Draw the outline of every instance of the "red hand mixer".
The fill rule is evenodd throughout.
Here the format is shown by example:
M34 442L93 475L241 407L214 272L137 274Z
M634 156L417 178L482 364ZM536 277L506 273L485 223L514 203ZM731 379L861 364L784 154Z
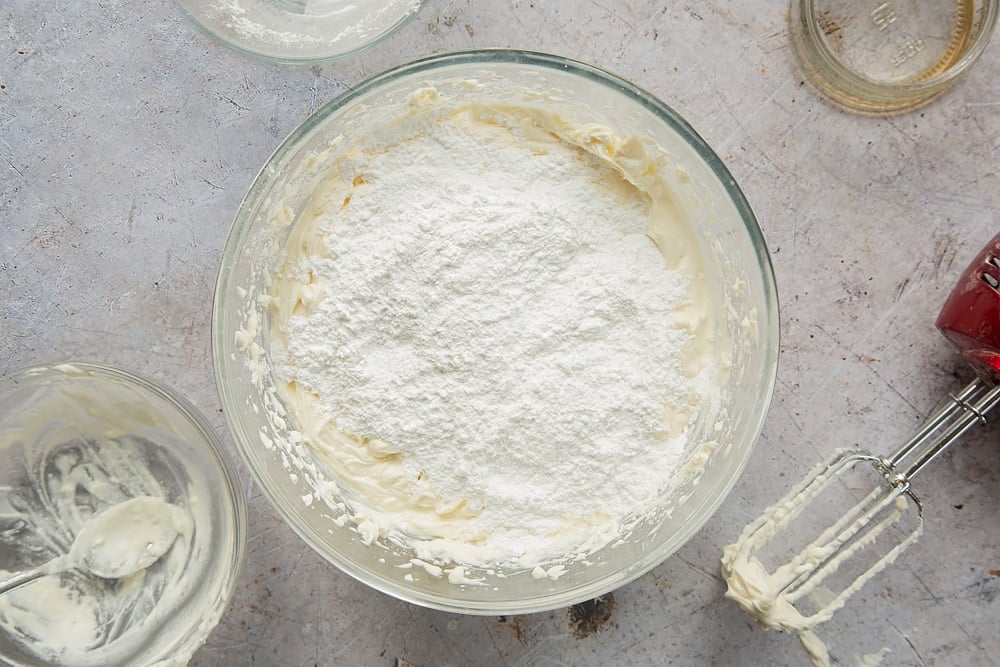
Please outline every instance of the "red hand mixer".
M746 527L737 543L727 548L722 567L732 591L734 574L760 573L755 582L740 581L744 590L752 589L756 597L751 601L743 595L731 595L748 611L760 619L762 610L795 609L793 628L773 618L763 623L788 630L806 630L824 621L844 605L849 596L896 559L899 554L919 538L923 527L923 507L911 488L914 477L976 423L985 423L987 414L1000 400L1000 233L970 263L943 306L935 325L976 371L977 377L959 392L950 395L946 404L930 417L921 429L896 452L884 456L861 450L841 450L817 468L760 517ZM836 482L848 488L843 476L860 464L874 468L880 477L878 486L845 513L836 512L836 519L803 549L769 573L756 556L823 492ZM838 593L830 592L813 597L814 614L803 615L793 606L823 584L841 565L871 545L897 524L911 502L917 513L912 529L901 533L898 527L895 545ZM740 564L751 564L749 570L739 571Z

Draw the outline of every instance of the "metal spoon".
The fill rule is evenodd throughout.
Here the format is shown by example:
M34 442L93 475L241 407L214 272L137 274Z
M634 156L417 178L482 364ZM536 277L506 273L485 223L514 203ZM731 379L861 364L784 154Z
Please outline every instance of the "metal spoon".
M120 579L145 569L157 562L171 547L180 533L190 530L191 519L187 511L160 498L149 496L140 496L112 506L96 514L86 521L78 532L68 553L53 559L43 565L20 573L0 583L0 595L44 576L80 568L104 579Z

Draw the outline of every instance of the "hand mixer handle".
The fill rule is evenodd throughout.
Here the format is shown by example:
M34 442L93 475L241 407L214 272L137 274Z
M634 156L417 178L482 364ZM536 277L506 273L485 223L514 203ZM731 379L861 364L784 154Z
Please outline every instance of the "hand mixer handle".
M981 377L992 384L1000 383L1000 233L980 252L964 272L946 301L938 317L936 325L943 335L958 348L959 352L976 370Z

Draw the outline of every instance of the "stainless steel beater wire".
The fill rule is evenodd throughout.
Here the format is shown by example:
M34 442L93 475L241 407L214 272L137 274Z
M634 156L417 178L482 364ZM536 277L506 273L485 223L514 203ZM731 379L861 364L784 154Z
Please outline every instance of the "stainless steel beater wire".
M899 521L903 513L900 509L893 510L888 519L878 523L847 548L842 550L843 545L852 539L889 505L894 503L901 494L897 488L885 489L881 486L877 491L888 490L886 496L860 517L830 544L830 552L803 582L786 597L793 603L809 592L837 570L835 560L851 558L860 550L874 543L883 532ZM862 503L869 502L870 495Z
M965 404L961 406L964 411L963 416L930 447L905 473L905 478L910 479L936 458L946 448L960 437L979 421L985 421L985 416L1000 400L1000 385L989 390L975 405Z
M957 413L964 410L964 406L972 395L976 393L983 385L980 379L976 378L962 389L957 396L953 395L948 403L938 410L939 411L926 421L918 432L913 435L905 444L888 458L889 464L894 468L915 449L925 442L929 436L943 424Z
M879 485L825 530L812 542L805 547L789 562L775 570L774 577L793 575L781 588L781 591L797 590L796 587L810 579L833 558L841 545L851 537L847 533L852 530L856 533L862 527L856 525L856 520L878 495L882 493L883 487ZM818 552L823 554L822 559L813 567L801 569L802 564L808 560L811 555Z
M846 604L847 599L857 590L895 561L898 556L916 541L922 533L922 514L920 514L917 527L902 541L897 544L867 570L858 577L846 588L829 603L808 618L818 622L829 618ZM918 513L921 513L919 501L911 494L907 494L918 505Z
M876 457L853 454L838 453L833 460L825 463L822 468L817 468L792 489L779 501L762 514L751 526L754 526L752 535L764 538L762 541L769 541L770 537L764 535L764 528L774 519L785 519L789 522L796 517L828 486L839 476L835 472L835 468L846 466L849 459L874 461ZM801 494L801 499L794 503L790 509L785 510L790 500L798 498Z
M794 586L801 580L808 577L814 569L801 571L800 566L808 560L810 554L826 547L830 540L841 531L862 512L881 491L881 487L876 487L863 499L841 516L815 539L807 545L787 563L777 568L774 573L775 578L779 579L786 576L793 575L779 590L784 591ZM842 474L843 470L858 462L876 462L875 456L858 454L846 454L829 466L826 476L799 505L801 509L813 500ZM819 565L825 564L834 554L829 554Z

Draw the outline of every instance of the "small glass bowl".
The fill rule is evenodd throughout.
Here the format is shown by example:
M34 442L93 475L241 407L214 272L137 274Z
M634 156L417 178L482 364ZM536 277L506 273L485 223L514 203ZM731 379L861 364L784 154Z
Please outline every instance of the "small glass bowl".
M990 41L998 16L998 0L925 0L901 3L876 0L792 0L789 15L792 46L810 82L829 100L848 111L871 114L903 113L926 105L945 91L971 68Z
M246 541L246 506L234 468L214 430L189 402L157 382L108 366L72 362L27 368L0 376L0 451L5 463L0 469L0 569L12 573L33 568L66 553L85 520L110 506L138 496L156 496L187 510L193 520L193 531L180 535L167 553L147 569L120 580L106 580L76 569L45 577L0 597L0 662L6 665L117 665L184 664L206 640L226 609L241 571Z
M393 69L365 81L321 108L285 140L264 166L240 206L223 255L213 313L213 360L225 415L239 449L263 491L289 525L319 554L348 574L378 590L410 602L451 612L488 615L531 613L568 606L595 597L634 580L680 548L714 513L742 472L762 427L776 376L778 341L778 305L769 253L751 208L722 161L684 119L653 95L606 71L555 55L498 49L467 51L431 56ZM561 119L582 126L593 123L657 144L678 171L677 209L696 216L689 227L700 252L713 299L708 304L717 338L712 352L727 358L732 367L719 404L699 417L692 431L691 471L674 494L665 494L640 514L626 537L589 555L587 561L557 577L537 577L528 566L468 571L478 585L453 584L435 565L423 570L415 550L388 540L366 541L360 527L340 508L353 502L347 494L330 500L325 496L350 490L349 482L333 478L322 458L302 443L295 417L282 403L268 355L271 348L268 279L283 260L285 244L296 219L332 167L327 159L350 146L354 135L377 137L392 127L408 98L427 86L434 86L442 103L544 104Z
M392 34L419 10L423 0L176 0L179 5L196 26L215 40L238 51L270 61L287 64L303 64L330 61L362 51Z

